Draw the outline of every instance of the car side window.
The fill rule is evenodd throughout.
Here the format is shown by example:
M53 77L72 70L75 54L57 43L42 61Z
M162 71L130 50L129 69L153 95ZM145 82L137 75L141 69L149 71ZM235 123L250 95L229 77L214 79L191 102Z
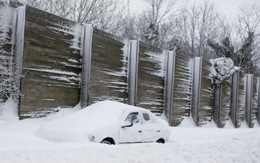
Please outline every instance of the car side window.
M138 114L138 112L132 112L134 113L130 113L127 117L125 121L132 122L134 124L139 123L140 122L140 118Z
M150 115L147 113L142 113L143 117L145 123L152 123L152 121Z

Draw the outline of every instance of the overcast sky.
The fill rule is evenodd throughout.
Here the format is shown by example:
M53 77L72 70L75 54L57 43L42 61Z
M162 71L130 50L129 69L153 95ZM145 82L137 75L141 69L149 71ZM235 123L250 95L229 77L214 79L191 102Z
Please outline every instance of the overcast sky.
M246 5L251 5L255 4L260 6L260 0L209 0L207 1L212 2L214 3L216 8L222 13L228 17L233 17L231 16L237 15L238 11L239 11L239 7ZM132 11L136 12L140 11L145 7L144 2L144 0L130 0L130 4ZM187 6L188 5L190 5L194 3L194 2L199 3L204 1L206 0L188 0ZM182 0L178 0L180 1Z

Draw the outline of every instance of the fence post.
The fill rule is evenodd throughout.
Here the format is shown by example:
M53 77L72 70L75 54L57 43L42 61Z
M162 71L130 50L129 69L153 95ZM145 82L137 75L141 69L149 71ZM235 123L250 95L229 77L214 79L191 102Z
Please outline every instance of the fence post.
M93 28L92 24L84 24L82 30L82 37L81 47L82 63L81 86L80 103L82 108L86 107L88 104L88 94L90 78L91 63L92 47Z
M25 14L26 8L25 6L21 6L17 8L16 11L14 18L14 22L13 26L14 32L13 37L14 45L14 60L15 64L14 73L16 75L15 80L15 84L17 89L12 93L15 95L14 99L16 102L18 106L18 115L20 115L20 105L21 97L20 93L21 89L21 80L22 76L23 60L24 42L25 21Z
M234 128L238 128L239 127L237 123L239 117L238 116L238 111L239 103L238 105L239 101L238 99L239 89L239 82L240 78L239 75L239 71L237 71L233 74L232 78L231 95L231 103L230 107L231 111L230 114L231 112L231 120L233 124L236 127Z
M201 81L202 65L202 58L198 57L196 57L194 58L193 73L193 86L192 100L191 104L192 103L191 107L192 109L191 114L192 112L192 117L197 126L199 125L199 116L200 100Z
M246 74L245 78L246 80L246 91L245 108L245 119L249 128L253 127L252 118L252 109L253 93L253 74Z
M172 125L172 114L173 96L174 81L175 67L175 60L176 52L174 51L170 51L168 52L164 52L167 56L166 63L166 67L165 84L165 89L164 94L165 92L164 99L164 105L165 115L167 118L170 125Z
M128 63L128 98L128 104L132 105L136 105L137 86L138 72L138 68L139 50L139 41L137 40L132 40L131 39L130 44Z

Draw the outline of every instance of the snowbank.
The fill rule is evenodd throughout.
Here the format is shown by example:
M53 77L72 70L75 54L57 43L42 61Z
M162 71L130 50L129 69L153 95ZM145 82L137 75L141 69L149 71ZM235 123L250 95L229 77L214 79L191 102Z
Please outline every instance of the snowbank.
M176 162L179 163L223 163L221 162L229 163L234 162L238 163L253 162L260 162L260 129L230 129L182 127L171 127L171 133L170 142L165 144L157 144L153 143L147 144L118 145L114 146L110 146L96 143L80 142L51 142L42 140L34 134L37 130L39 126L47 122L42 119L32 119L20 121L0 123L0 162L5 163L13 162L14 163L35 163L33 162L42 163L50 162L61 163L83 163L81 162L98 163L110 162L117 163L133 163L137 162L142 163L159 163L157 162L170 163Z
M215 163L229 163L234 162L238 163L253 162L260 162L260 128L244 128L234 129L231 122L229 120L224 129L215 128L213 123L208 127L196 127L191 117L185 118L180 127L171 127L171 134L170 141L165 144L154 144L156 143L144 144L120 145L112 146L96 143L91 143L87 141L61 142L52 142L42 139L35 135L39 130L40 126L45 126L50 127L49 124L54 124L54 131L58 127L74 129L68 126L80 127L75 125L75 118L92 118L84 116L86 112L96 109L100 104L90 106L89 110L84 109L79 111L80 107L79 105L72 109L66 109L48 117L36 119L30 119L19 121L6 121L0 120L0 163L22 163L20 162L32 163L36 162L39 163L53 162L58 163L80 163L84 162L97 163L109 162L118 163L132 163L136 162L143 163L155 163L159 162L168 163L176 162L181 163L206 163L210 162ZM9 110L13 107L13 103L10 99L5 105L5 110ZM62 126L56 125L56 122L66 123ZM99 106L108 106L106 101ZM93 126L97 125L94 121ZM84 119L80 122L86 122ZM77 124L81 126L82 124Z
M5 103L0 103L0 120L3 119L1 120L15 121L19 120L18 113L18 109L17 109L18 107L16 103L15 103L13 99L9 98Z

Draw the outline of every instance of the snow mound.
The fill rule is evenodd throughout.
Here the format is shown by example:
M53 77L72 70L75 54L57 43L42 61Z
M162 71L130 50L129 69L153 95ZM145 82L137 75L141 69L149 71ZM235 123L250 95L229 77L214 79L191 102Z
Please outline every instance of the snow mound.
M18 106L17 105L12 98L9 98L6 102L1 104L0 102L0 121L1 119L4 120L13 121L17 121L19 120L18 113L18 108L17 110Z
M46 123L40 127L36 134L38 136L44 139L51 141L85 141L89 139L87 139L89 131L94 131L98 128L102 128L107 127L107 123L108 124L114 125L118 123L119 118L126 108L130 108L135 109L136 107L117 102L111 101L102 101L89 106L81 110L75 112L66 116L52 120Z

